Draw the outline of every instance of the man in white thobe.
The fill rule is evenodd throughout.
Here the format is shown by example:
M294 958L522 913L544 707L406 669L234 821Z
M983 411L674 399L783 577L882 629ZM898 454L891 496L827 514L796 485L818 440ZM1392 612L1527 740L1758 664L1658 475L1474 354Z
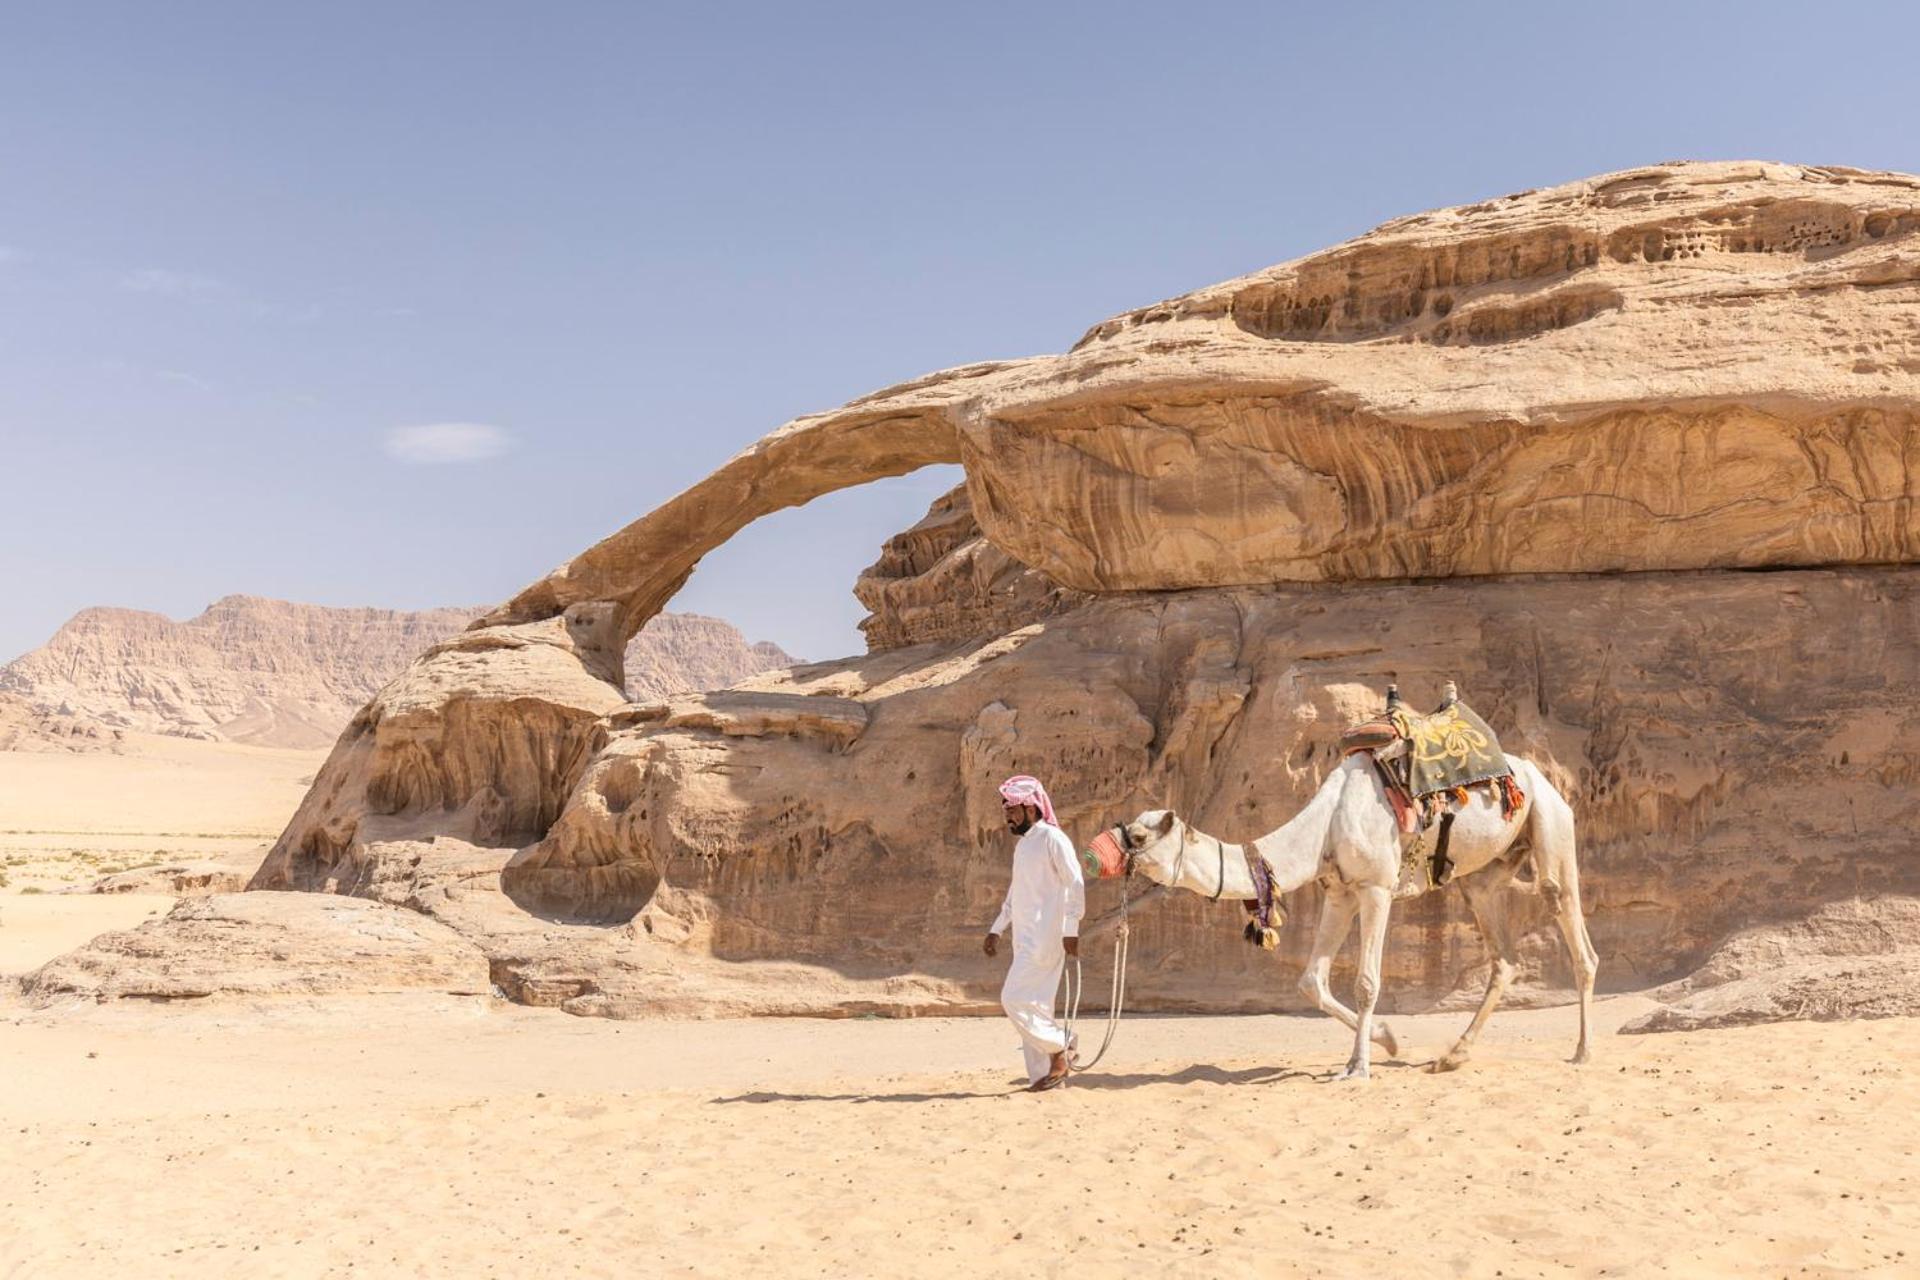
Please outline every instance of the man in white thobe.
M1066 1031L1053 1014L1066 957L1077 956L1078 931L1085 904L1084 879L1074 845L1059 827L1046 789L1033 777L1022 775L1009 779L1000 789L1007 825L1016 836L1010 887L983 946L988 957L997 954L998 935L1011 926L1013 933L1013 959L1001 993L1002 1006L1021 1038L1030 1087L1034 1092L1055 1088L1065 1083L1070 1064Z

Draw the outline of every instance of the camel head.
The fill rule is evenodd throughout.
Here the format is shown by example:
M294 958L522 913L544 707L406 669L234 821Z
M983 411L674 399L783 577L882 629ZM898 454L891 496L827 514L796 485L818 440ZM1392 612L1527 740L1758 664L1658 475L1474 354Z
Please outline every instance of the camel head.
M1187 835L1185 824L1171 809L1147 810L1121 828L1122 842L1129 856L1131 870L1160 885L1173 885L1181 870L1181 849Z

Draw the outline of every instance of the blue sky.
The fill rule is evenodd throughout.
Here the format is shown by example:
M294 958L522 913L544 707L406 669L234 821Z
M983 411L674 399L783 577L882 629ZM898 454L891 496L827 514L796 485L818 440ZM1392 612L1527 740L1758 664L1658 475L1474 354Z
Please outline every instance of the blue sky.
M108 602L187 616L228 592L398 607L494 602L685 486L782 421L940 366L1062 349L1105 315L1293 257L1404 213L1674 158L1762 158L1920 171L1919 9L1893 4L1324 5L700 5L465 3L187 3L11 5L0 19L0 655L32 648L78 607ZM837 495L759 523L708 559L673 607L716 613L810 658L858 651L852 577L956 477L944 469Z

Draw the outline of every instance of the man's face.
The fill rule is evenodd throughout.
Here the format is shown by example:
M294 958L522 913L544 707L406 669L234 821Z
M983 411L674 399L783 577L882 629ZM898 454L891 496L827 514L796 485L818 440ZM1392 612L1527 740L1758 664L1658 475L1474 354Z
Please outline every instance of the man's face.
M1002 806L1008 829L1016 835L1023 835L1030 829L1037 817L1037 811L1031 806L1023 804L1010 804Z

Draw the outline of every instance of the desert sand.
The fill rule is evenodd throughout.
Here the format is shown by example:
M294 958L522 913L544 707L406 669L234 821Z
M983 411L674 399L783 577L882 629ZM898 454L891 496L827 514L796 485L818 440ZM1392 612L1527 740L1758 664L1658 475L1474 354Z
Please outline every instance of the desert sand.
M0 1275L1645 1276L1920 1274L1915 977L1920 561L1907 458L1920 446L1919 177L1748 163L1657 166L1395 220L1350 243L1100 322L1066 354L953 368L793 421L379 682L329 754L57 733L44 754L0 756L0 974L21 974L100 930L124 929L0 992ZM1449 679L1573 800L1604 989L1593 1063L1571 1066L1572 1009L1506 1010L1459 1073L1425 1073L1467 1015L1400 1012L1472 995L1483 960L1453 894L1397 910L1385 993L1403 1049L1362 1084L1332 1084L1349 1038L1330 1018L1290 1015L1303 930L1274 957L1243 947L1230 903L1161 907L1134 934L1140 1006L1211 1013L1130 1018L1110 1060L1057 1095L1017 1093L1015 1037L999 1018L674 1020L685 1012L942 1013L989 1006L999 970L977 948L1006 876L995 782L1013 772L1046 772L1077 834L1161 800L1214 833L1251 837L1297 809L1390 679L1424 700ZM862 578L872 651L711 693L635 700L630 643L705 555L756 516L939 461L969 475ZM260 865L256 894L166 871L173 859ZM1655 1036L1620 1033L1658 1006L1645 992L1710 997ZM307 721L219 699L229 739ZM95 641L97 683L128 691L123 647ZM1566 983L1534 954L1523 995L1551 1007ZM121 894L63 893L110 874Z
M1348 1047L1334 1022L1308 1017L1160 1017L1128 1021L1110 1061L1059 1095L1016 1095L1012 1033L997 1019L613 1022L478 1000L405 999L105 1008L0 1021L0 1110L9 1156L0 1166L0 1275L870 1275L1697 1276L1913 1274L1920 1252L1915 1076L1920 1020L1782 1025L1647 1037L1602 1036L1590 1067L1566 1065L1571 1010L1514 1012L1494 1021L1475 1064L1452 1076L1417 1070L1459 1025L1459 1015L1399 1019L1407 1051L1360 1088L1323 1083ZM1601 1003L1605 1030L1646 1006L1628 996Z
M277 749L128 732L111 751L37 753L0 751L0 992L10 981L107 930L127 929L167 912L176 902L170 894L145 892L87 893L102 878L173 865L226 866L236 875L250 872L301 797L325 753Z
M0 982L31 971L55 956L79 946L105 930L129 929L172 908L175 900L170 896L154 894L80 895L23 895L0 892Z
M30 890L46 892L90 882L94 877L133 867L183 859L227 861L250 868L283 827L324 759L326 753L127 733L114 751L35 753L0 751L0 894Z
M30 1009L0 995L1 1276L1098 1275L1133 1273L1304 1275L1904 1275L1920 1255L1920 1142L1904 1118L1920 1110L1920 1019L1781 1025L1654 1036L1611 1034L1652 1003L1632 996L1601 1001L1596 1061L1583 1069L1561 1062L1573 1039L1573 1010L1508 1011L1491 1024L1475 1062L1452 1076L1420 1071L1465 1020L1461 1013L1393 1019L1406 1048L1360 1088L1325 1083L1348 1049L1344 1030L1317 1016L1130 1017L1107 1061L1059 1095L1019 1095L1014 1038L1001 1019L615 1021L522 1007L496 998L416 995L318 1000L222 998ZM74 832L86 820L118 829L129 850L252 843L298 800L299 754L162 739L135 755L0 756L10 782L6 826L53 828L6 839L50 853L101 850L108 837ZM44 857L26 872L41 894L0 889L0 975L21 974L103 930L131 927L169 905L165 895L58 893L92 879L94 860Z

